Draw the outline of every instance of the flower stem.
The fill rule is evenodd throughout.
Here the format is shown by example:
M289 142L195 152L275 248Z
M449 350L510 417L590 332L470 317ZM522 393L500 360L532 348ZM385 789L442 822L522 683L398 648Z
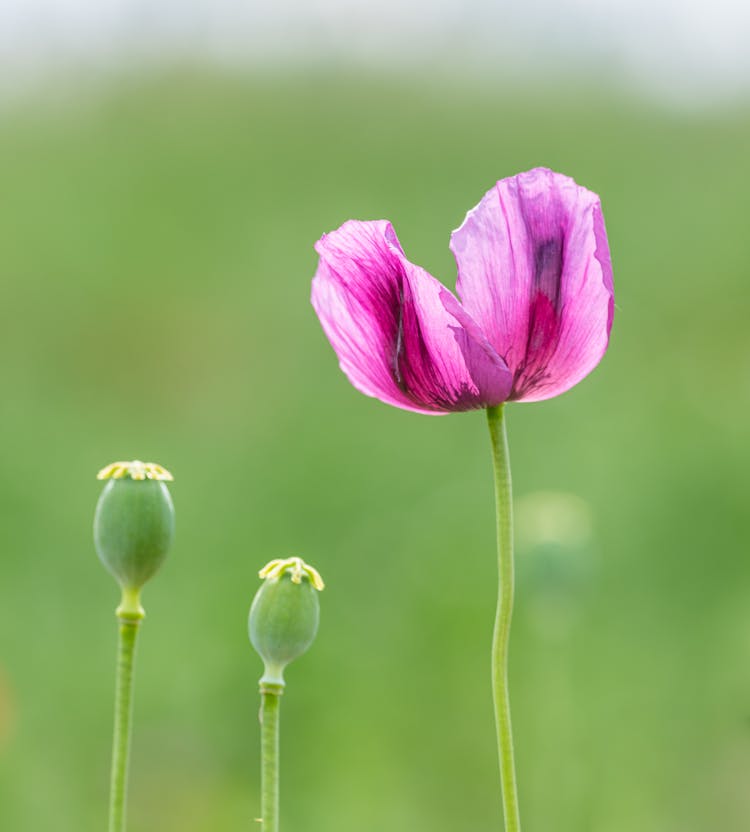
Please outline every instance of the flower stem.
M279 828L279 715L282 686L263 683L261 687L261 709L260 713L261 731L261 828L263 832L278 832Z
M124 604L118 611L119 629L118 655L116 677L115 710L109 816L109 832L123 832L125 828L125 818L127 790L128 762L131 732L133 675L136 638L143 612L130 618Z
M520 832L520 821L516 783L508 682L509 641L514 588L512 493L510 466L503 405L487 408L487 415L491 441L495 483L499 579L498 600L494 629L492 652L492 675L503 807L506 832Z

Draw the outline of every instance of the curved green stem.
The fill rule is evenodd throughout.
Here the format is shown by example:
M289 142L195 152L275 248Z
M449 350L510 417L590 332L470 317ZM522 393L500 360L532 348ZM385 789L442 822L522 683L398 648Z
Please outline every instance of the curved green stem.
M261 709L260 713L261 731L261 827L264 832L278 832L279 826L279 721L280 701L282 690L280 685L262 684L261 689Z
M506 832L520 832L520 823L513 747L508 680L509 641L514 589L512 494L510 465L503 407L500 405L486 409L491 440L495 483L499 576L498 602L494 628L492 652L492 675L503 807Z
M118 610L119 624L119 634L115 700L115 712L109 813L109 832L123 832L125 828L125 820L129 750L131 733L133 677L136 638L142 616L142 609L140 617L127 617L122 608Z

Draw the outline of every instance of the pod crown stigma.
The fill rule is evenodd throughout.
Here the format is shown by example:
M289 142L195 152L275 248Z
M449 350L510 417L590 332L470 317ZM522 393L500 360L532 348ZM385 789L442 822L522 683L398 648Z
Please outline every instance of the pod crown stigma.
M130 478L139 481L146 480L173 481L174 477L169 471L159 464L151 462L143 462L139 460L121 461L111 463L97 473L97 480Z
M319 591L323 590L325 585L319 572L313 567L306 563L299 557L292 557L285 559L276 559L271 561L259 571L259 578L272 580L277 579L287 572L291 573L291 579L293 583L300 584L303 576L307 577L314 588Z

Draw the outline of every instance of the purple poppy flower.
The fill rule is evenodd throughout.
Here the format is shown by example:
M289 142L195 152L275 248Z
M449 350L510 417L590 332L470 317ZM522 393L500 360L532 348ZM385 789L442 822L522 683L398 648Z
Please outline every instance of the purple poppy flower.
M407 260L390 223L350 221L319 240L315 247L320 257L312 291L312 304L348 378L359 391L401 408L426 413L445 413L498 405L506 401L536 401L556 396L576 384L597 365L607 348L613 315L613 287L610 256L599 198L568 177L540 168L498 182L452 235L450 245L458 266L457 292L462 302L427 272Z

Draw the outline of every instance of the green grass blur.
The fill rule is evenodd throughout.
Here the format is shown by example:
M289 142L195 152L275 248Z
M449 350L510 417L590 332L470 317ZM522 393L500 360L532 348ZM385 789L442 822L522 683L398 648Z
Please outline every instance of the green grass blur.
M296 553L317 566L327 581L318 642L289 672L282 716L282 828L304 832L495 832L501 828L488 661L496 582L490 464L483 413L431 419L399 411L357 394L342 375L308 302L316 238L349 218L391 218L408 256L453 286L449 233L496 179L544 163L601 193L613 255L618 308L610 350L599 370L572 392L545 404L512 406L509 423L518 511L518 584L511 675L522 815L528 832L741 832L750 818L750 568L747 543L750 383L748 248L750 113L681 116L578 89L529 94L324 77L259 81L188 71L121 83L76 97L38 99L3 111L0 127L0 366L4 383L0 420L0 829L101 831L106 817L118 592L93 552L91 528L99 467L116 459L153 459L172 469L179 532L166 566L143 593L147 612L138 659L129 822L132 832L252 829L258 806L257 658L247 642L246 617L260 565Z

